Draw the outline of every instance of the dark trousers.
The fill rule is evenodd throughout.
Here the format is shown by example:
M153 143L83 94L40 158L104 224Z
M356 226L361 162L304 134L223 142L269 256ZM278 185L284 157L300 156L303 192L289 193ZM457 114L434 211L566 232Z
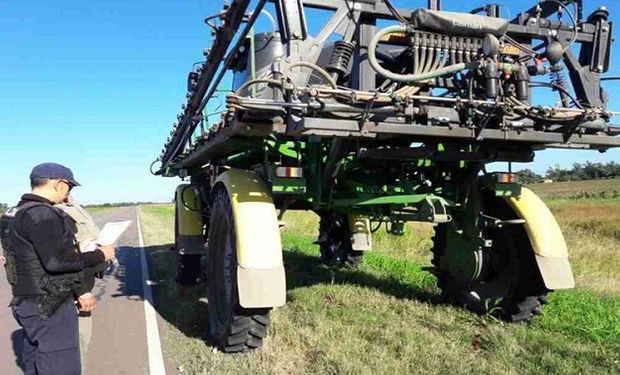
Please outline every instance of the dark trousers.
M19 304L12 307L13 314L18 323L24 329L24 335L22 357L26 375L81 375L77 311L72 299L68 299L52 316L44 320L39 317L36 299L22 299Z

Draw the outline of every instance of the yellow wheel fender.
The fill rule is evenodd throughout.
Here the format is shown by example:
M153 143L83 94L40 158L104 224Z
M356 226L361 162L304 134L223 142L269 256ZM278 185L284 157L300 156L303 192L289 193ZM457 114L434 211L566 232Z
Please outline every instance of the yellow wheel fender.
M270 190L256 173L249 171L237 169L230 169L220 175L214 186L219 183L223 184L227 191L231 201L236 236L237 276L239 302L241 306L247 308L272 307L284 305L286 298L286 286L279 226L276 211Z
M348 217L349 222L349 226L351 234L351 239L352 249L358 251L368 251L372 250L372 235L370 227L370 222L368 217L362 215L350 214Z
M176 189L175 199L176 231L176 244L177 249L180 254L204 254L203 226L200 201L197 196L194 188L187 184L181 184Z
M505 198L520 218L525 219L525 229L535 254L536 260L546 287L552 290L573 288L575 283L568 257L568 251L564 237L558 224L553 215L544 202L529 189L522 187L521 195L517 197L511 197Z

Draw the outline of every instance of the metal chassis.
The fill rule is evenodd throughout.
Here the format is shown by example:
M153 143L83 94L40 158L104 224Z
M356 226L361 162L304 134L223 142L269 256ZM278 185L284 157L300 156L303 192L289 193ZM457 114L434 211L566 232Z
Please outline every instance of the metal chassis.
M304 118L292 125L289 115L283 130L281 125L279 132L295 138L310 135L338 137L344 136L374 138L393 135L407 135L415 139L423 140L435 137L444 137L479 142L491 141L530 143L532 149L551 147L603 149L620 146L620 138L608 136L620 133L620 128L607 126L607 134L576 134L570 135L526 129L485 129L477 131L448 124L425 126L404 123L397 120L357 122L344 120ZM250 0L238 0L232 2L224 16L224 26L217 30L213 45L203 66L195 89L188 94L189 99L162 155L162 170L170 167L179 170L205 162L222 147L216 146L211 151L211 140L201 141L188 152L185 148L200 121L202 111L215 92L218 85L267 0L261 0L251 15L246 14ZM376 30L374 23L377 19L393 17L383 2L379 0L359 0L354 2L326 0L272 0L278 11L278 21L283 41L289 47L289 58L307 60L315 62L318 55L295 56L293 52L314 43L308 35L305 25L303 7L334 10L334 14L316 40L324 41L329 34L337 29L345 17L359 24L355 30L362 49ZM597 43L596 51L603 51L592 56L584 52L578 59L569 49L564 56L577 96L593 107L605 107L606 99L604 92L600 91L600 74L606 70L609 63L609 54L611 23L600 19L596 24L584 22L577 36L577 42ZM519 40L545 39L544 35L555 33L558 39L568 41L573 34L567 23L555 21L532 23L528 21L538 15L545 17L553 11L552 3L545 3L539 8L533 7L510 22L508 33ZM374 90L375 73L366 60L358 60L355 65L359 66L353 85L356 90ZM223 132L219 137L224 139L212 141L217 145L234 135L243 137L256 134L252 125L244 130L232 123L230 135ZM232 49L226 53L235 32L243 22L247 22ZM429 9L440 9L441 1L429 0ZM401 14L405 17L411 16L411 11L400 9ZM262 134L264 129L259 129L257 134Z
M567 139L560 133L490 129L479 131L469 128L438 126L426 126L380 122L376 123L366 123L360 126L359 122L348 120L306 118L295 131L296 135L369 139L378 139L403 135L409 136L412 142L423 141L438 137L446 140L461 141L467 143L476 143L482 141L500 143L504 145L512 144L525 150L535 150L550 147L561 148L590 149L616 147L620 147L620 138L602 137L595 135L573 134ZM282 125L277 123L256 123L235 121L212 140L197 144L194 150L176 164L174 168L189 170L198 170L210 160L225 155L233 155L256 143L257 135L274 133L286 136L288 133ZM531 161L521 156L515 155L510 158L489 161L512 161L516 162Z

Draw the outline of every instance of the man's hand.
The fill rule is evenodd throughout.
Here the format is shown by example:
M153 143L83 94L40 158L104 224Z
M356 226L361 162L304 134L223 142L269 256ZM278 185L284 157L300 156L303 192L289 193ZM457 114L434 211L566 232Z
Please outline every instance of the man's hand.
M116 246L114 245L97 245L97 249L101 250L104 254L106 262L111 260L115 258L115 254Z
M78 306L80 311L83 312L91 312L96 309L97 300L96 300L95 296L90 293L90 292L82 295L78 297Z

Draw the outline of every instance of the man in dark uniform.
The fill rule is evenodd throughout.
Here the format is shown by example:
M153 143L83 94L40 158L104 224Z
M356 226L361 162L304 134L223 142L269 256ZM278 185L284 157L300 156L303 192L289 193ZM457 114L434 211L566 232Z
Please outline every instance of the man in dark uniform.
M24 331L22 358L26 374L64 375L81 373L77 313L74 298L78 299L79 308L83 311L92 311L97 303L95 298L77 298L86 294L89 287L82 282L81 271L94 267L114 258L115 246L101 246L93 252L79 253L75 236L76 227L70 217L53 206L67 198L71 189L79 185L70 169L55 163L44 163L34 167L30 176L32 193L23 195L17 206L7 211L0 219L0 236L6 259L7 276L14 297L11 303L13 315Z

